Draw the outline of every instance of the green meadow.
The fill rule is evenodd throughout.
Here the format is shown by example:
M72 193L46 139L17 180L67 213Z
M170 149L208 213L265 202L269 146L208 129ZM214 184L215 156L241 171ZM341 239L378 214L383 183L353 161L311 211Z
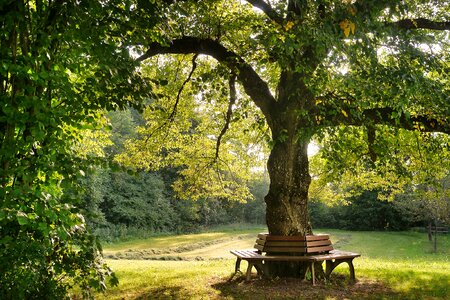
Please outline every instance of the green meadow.
M252 248L257 233L266 231L263 227L233 226L197 234L170 236L157 236L149 238L104 245L104 254L110 267L116 272L120 282L118 286L109 288L106 293L97 295L97 299L450 299L450 240L448 235L438 235L438 253L433 253L433 244L429 242L425 233L415 232L359 232L322 229L314 233L329 233L336 249L359 252L363 256L354 260L357 283L348 282L348 268L346 264L340 265L333 273L329 282L319 282L314 288L308 280L288 279L259 279L255 273L252 282L245 282L242 276L237 276L230 280L234 270L235 258L228 252L233 249ZM242 262L241 270L245 271L246 263Z

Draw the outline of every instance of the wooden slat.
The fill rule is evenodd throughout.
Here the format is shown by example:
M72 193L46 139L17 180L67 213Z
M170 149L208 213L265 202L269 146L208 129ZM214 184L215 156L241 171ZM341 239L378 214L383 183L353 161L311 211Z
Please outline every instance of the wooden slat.
M305 241L305 237L303 236L279 236L269 235L266 237L266 241Z
M324 246L320 247L308 247L307 249L307 253L318 253L322 252L329 251L333 250L333 247L331 246Z
M270 235L267 233L259 233L258 235L258 239L264 240L266 241L270 240L271 241L303 241L305 240L304 236L284 236Z
M304 241L275 241L267 240L264 245L267 247L267 246L272 247L304 247L308 244Z
M329 239L329 235L327 234L307 235L306 237L304 236L282 236L270 235L267 233L260 233L256 236L260 239L265 240L296 240L303 241L301 240L312 241L328 239Z
M259 233L257 236L259 239L266 240L266 239L268 235L268 233Z
M317 235L307 235L306 238L307 241L311 241L324 240L329 239L329 235L325 234L319 234Z
M258 238L256 241L256 244L261 245L265 245L265 243L266 241L262 239Z
M263 251L271 253L273 252L288 253L306 253L306 251L307 251L305 247L269 247L265 246Z
M261 255L251 250L233 250L229 252L242 259L251 260L260 260L273 261L271 260L286 261L321 261L337 259L350 259L362 256L358 253L351 252L335 250L332 251L328 254L324 254L304 256L274 256L268 255L270 256Z
M266 255L268 256L264 256L264 261L317 261L317 259L309 256L289 256L275 255L277 256L270 255Z
M306 242L306 246L309 247L326 246L331 245L331 241L328 239L324 240L314 241L310 241Z
M358 253L350 252L337 250L333 250L329 252L331 253L325 254L311 255L307 257L309 257L317 261L321 261L339 259L351 259L362 256Z
M264 259L265 256L259 254L253 250L233 250L229 252L242 259L251 260L259 260Z
M256 249L260 251L266 251L263 249L265 249L264 245L255 244L254 247Z

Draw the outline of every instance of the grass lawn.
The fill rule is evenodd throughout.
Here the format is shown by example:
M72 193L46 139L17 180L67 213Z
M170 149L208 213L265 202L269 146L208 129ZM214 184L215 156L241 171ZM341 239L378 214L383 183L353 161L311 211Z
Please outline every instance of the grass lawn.
M336 248L362 253L362 257L354 259L357 280L356 284L348 282L348 268L346 264L339 266L333 273L329 283L320 282L314 288L309 281L302 281L295 279L277 279L271 280L255 279L248 283L244 282L242 276L229 281L234 269L235 258L228 251L232 249L252 248L257 232L264 232L265 228L252 228L226 227L215 231L197 234L173 236L163 236L108 245L104 246L108 263L116 272L120 282L119 286L110 288L105 294L98 295L97 299L365 299L450 299L450 237L443 235L438 235L438 253L432 253L432 243L428 242L426 234L414 232L357 232L322 229L314 233L329 233ZM247 269L244 261L241 265L242 270Z

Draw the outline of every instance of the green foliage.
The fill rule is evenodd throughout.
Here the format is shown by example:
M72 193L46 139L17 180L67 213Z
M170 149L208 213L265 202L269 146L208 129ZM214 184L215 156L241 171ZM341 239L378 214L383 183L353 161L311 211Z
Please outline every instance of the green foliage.
M134 173L125 172L124 170L98 169L85 177L81 182L84 189L84 194L82 206L87 222L95 229L95 233L105 241L123 240L132 237L145 237L151 235L170 232L182 233L195 232L203 228L224 224L248 222L260 224L264 223L265 210L264 197L267 192L268 186L267 179L255 179L249 182L249 189L252 194L252 199L246 202L237 202L229 198L218 198L211 196L207 198L193 199L180 199L172 186L179 178L178 169L166 167L158 172L150 172L142 171ZM106 152L114 154L123 152L123 142L135 134L133 125L140 122L140 116L131 110L126 111L109 113L111 128L111 140L115 142L106 148Z
M270 145L307 142L314 135L322 144L322 157L326 166L314 188L334 180L343 182L341 195L356 193L363 189L383 189L380 197L391 199L421 177L413 172L427 164L434 165L435 159L407 158L409 152L439 154L442 148L424 147L420 150L414 149L414 139L428 145L442 139L433 133L422 135L405 131L448 131L448 93L448 25L443 25L445 30L432 30L423 22L434 25L446 22L449 8L445 1L433 1L433 7L424 1L275 1L266 7L258 1L249 2L211 0L198 2L178 1L167 6L167 13L158 20L160 27L166 29L162 34L160 51L140 45L134 47L142 53L148 50L143 69L158 85L158 99L152 101L144 116L146 123L138 129L138 135L126 144L126 152L116 158L125 165L152 170L168 167L177 169L180 175L173 187L183 198L230 197L243 201L250 196L244 185L251 176L247 169L259 165L258 154L265 156ZM223 138L218 160L215 150L232 92L226 84L230 72L238 73L240 82L229 128ZM222 58L221 47L234 54L236 61L246 62L237 66ZM215 47L199 49L189 41L209 41ZM286 177L286 190L296 175L291 174ZM267 84L268 91L250 92ZM255 72L255 77L247 76L248 68ZM175 46L174 41L185 43L183 47ZM310 184L303 181L297 188ZM294 160L296 154L285 158ZM296 166L291 170L299 170L303 167ZM163 57L155 54L169 54ZM209 56L218 60L213 62Z
M396 197L394 203L399 210L408 215L410 219L427 223L443 223L450 224L450 187L449 183L450 177L448 176L438 181L433 178L431 181L414 186L409 186L404 192Z
M129 37L115 35L116 30L122 31L129 14L124 6L116 6L119 2L111 1L106 4L90 0L77 3L68 1L2 1L0 5L1 18L0 23L0 262L0 294L5 298L64 299L72 286L81 286L87 298L93 290L105 290L106 277L112 273L102 261L99 246L89 232L78 207L80 198L78 182L103 152L102 145L108 144L108 134L101 130L85 131L102 127L101 110L140 106L144 95L148 96L151 92L150 86L136 70L136 64L130 56L127 46Z
M211 61L200 57L195 60L203 64L195 70L185 57L166 58L172 65L161 65L157 68L147 66L144 72L160 83L155 91L159 96L144 110L143 117L146 123L137 128L135 137L125 142L125 151L116 156L116 161L126 166L154 171L163 168L175 168L179 175L172 185L180 198L187 199L214 198L224 198L242 201L252 198L245 184L254 175L251 169L261 168L263 162L259 154L266 149L260 130L267 130L264 120L246 96L238 99L232 108L234 113L228 123L229 128L221 138L219 149L217 144L219 135L227 123L224 117L228 109L228 94L230 88L227 84L228 71Z
M248 201L244 207L245 221L250 223L261 224L265 224L266 204L265 206L264 198L267 194L269 186L268 178L262 178L264 179L256 180L251 182L249 187L252 194L253 194L254 200Z
M104 195L103 201L100 206L107 220L114 224L124 224L128 226L144 227L153 232L165 232L171 229L174 217L174 213L169 201L166 198L164 194L164 185L159 176L142 172L134 176L124 173L115 172L109 174L108 187Z
M137 111L131 108L121 111L114 111L108 112L108 116L110 124L111 130L111 140L112 144L105 149L109 157L113 157L118 154L123 152L125 148L125 142L129 139L137 138L136 129L137 125L142 125L143 122L141 114Z
M344 203L330 205L321 201L311 201L309 204L312 225L317 228L327 227L331 228L353 230L390 230L404 230L409 228L416 223L409 216L397 208L394 202L383 201L378 199L378 192L374 191L364 191L358 196L349 197Z
M145 237L149 235L170 232L195 232L203 228L224 224L247 222L260 224L264 223L265 210L264 197L267 192L268 184L267 179L254 179L248 183L252 198L245 202L237 202L230 198L215 197L210 194L208 198L190 199L180 199L174 187L180 176L177 168L167 167L157 172L140 171L136 172L126 172L122 169L98 168L81 180L84 191L83 201L81 206L88 223L95 229L95 233L103 240L110 241L127 239L131 237ZM107 146L105 150L107 156L112 157L123 152L128 139L136 138L136 124L142 124L142 116L133 109L122 111L108 113L111 130L110 137L112 144Z
M241 223L249 223L264 224L265 211L264 196L267 192L268 185L266 181L254 181L250 188L255 200L249 200L246 204L227 199L217 199L213 198L193 200L187 199L178 199L171 188L170 179L166 174L172 172L166 168L165 183L162 176L157 173L141 172L137 174L106 170L100 170L86 178L83 184L85 192L83 204L83 215L87 218L87 222L95 229L95 233L104 241L110 241L128 239L132 237L144 237L155 234L172 232L179 233L196 232L201 229L224 224Z
M314 158L315 174L320 174L321 182L326 181L335 183L343 193L369 189L374 190L378 189L383 192L379 194L379 198L393 200L396 195L403 194L405 190L416 189L412 187L425 185L430 186L442 185L443 179L447 177L450 168L449 143L448 135L435 133L420 133L394 129L382 126L377 128L376 139L371 142L362 140L368 135L368 131L357 128L340 128L332 131L322 139L320 158ZM435 199L441 198L436 194Z
M383 127L377 129L377 137L373 143L366 142L360 137L369 135L367 131L357 128L341 128L331 131L322 141L322 151L312 159L311 170L315 177L310 194L313 201L310 206L313 223L317 226L332 226L336 228L356 229L389 228L396 230L406 228L413 224L423 225L432 220L448 221L449 210L448 183L449 158L448 135L419 133Z

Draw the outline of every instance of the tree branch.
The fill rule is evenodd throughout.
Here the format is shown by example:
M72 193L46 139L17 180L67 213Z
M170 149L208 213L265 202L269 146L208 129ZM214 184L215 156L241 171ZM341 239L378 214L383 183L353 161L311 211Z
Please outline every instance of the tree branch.
M227 111L225 119L225 124L220 133L217 139L216 146L215 160L219 159L219 151L222 139L229 127L233 111L232 108L236 101L236 88L235 84L236 76L235 74L232 74L229 79L229 87L230 91L228 108Z
M272 122L271 113L273 111L272 107L276 104L276 100L271 93L266 82L260 78L251 66L235 53L227 49L217 41L210 39L191 37L184 37L173 41L168 45L161 45L158 43L150 43L148 51L136 60L139 62L159 54L187 54L191 53L209 55L228 67L233 73L237 74L237 77L243 86L245 91L260 109L267 119L270 126Z
M340 124L344 125L363 126L381 124L387 125L408 130L414 130L424 132L438 132L450 134L450 117L434 118L430 116L416 115L408 116L404 114L398 117L393 117L393 115L397 114L397 111L389 107L377 108L364 110L362 111L355 108L340 108L340 112L334 107L321 106L320 110L329 114L325 118L323 124L325 126L336 126Z
M301 6L305 5L303 0L301 4L300 1L294 0L289 0L288 3L288 11L293 13L297 16L301 16L302 12Z
M180 99L181 94L183 91L186 84L190 81L195 70L197 66L196 60L198 56L198 54L195 54L192 59L192 67L190 72L188 76L184 81L181 86L177 94L176 100L174 106L170 115L168 119L169 121L173 121L175 116Z
M431 116L417 115L413 115L409 117L403 113L399 118L394 118L391 116L397 112L391 108L380 108L378 109L370 109L363 112L363 116L367 119L371 120L379 124L384 124L409 130L418 130L424 132L440 132L450 134L450 119L448 116L444 118L440 119L432 118Z
M373 163L374 162L377 160L377 153L374 148L374 146L376 138L376 130L374 126L372 125L368 125L367 128L367 137L368 145L369 155Z
M278 24L282 25L284 20L272 7L270 4L265 1L261 0L247 0L250 4L257 8L261 10L272 20Z
M196 60L199 54L195 54L192 59L192 67L190 72L188 76L183 82L178 91L173 108L168 118L161 125L154 129L151 133L147 135L146 142L157 132L161 129L165 127L170 123L173 122L176 114L181 95L183 91L185 86L191 79L193 74L196 69L197 65ZM166 131L166 138L168 133Z
M445 21L433 21L425 18L405 19L393 22L385 22L384 24L387 26L396 27L399 29L419 29L442 30L450 30L450 24L448 16ZM358 14L364 13L368 13L371 11L382 11L392 5L394 1L392 0L366 1L367 0L358 0L352 4L357 8Z
M420 29L441 30L450 30L450 21L445 21L441 22L433 21L423 18L419 18L415 19L406 19L391 23L387 23L390 25L395 26L401 29Z

